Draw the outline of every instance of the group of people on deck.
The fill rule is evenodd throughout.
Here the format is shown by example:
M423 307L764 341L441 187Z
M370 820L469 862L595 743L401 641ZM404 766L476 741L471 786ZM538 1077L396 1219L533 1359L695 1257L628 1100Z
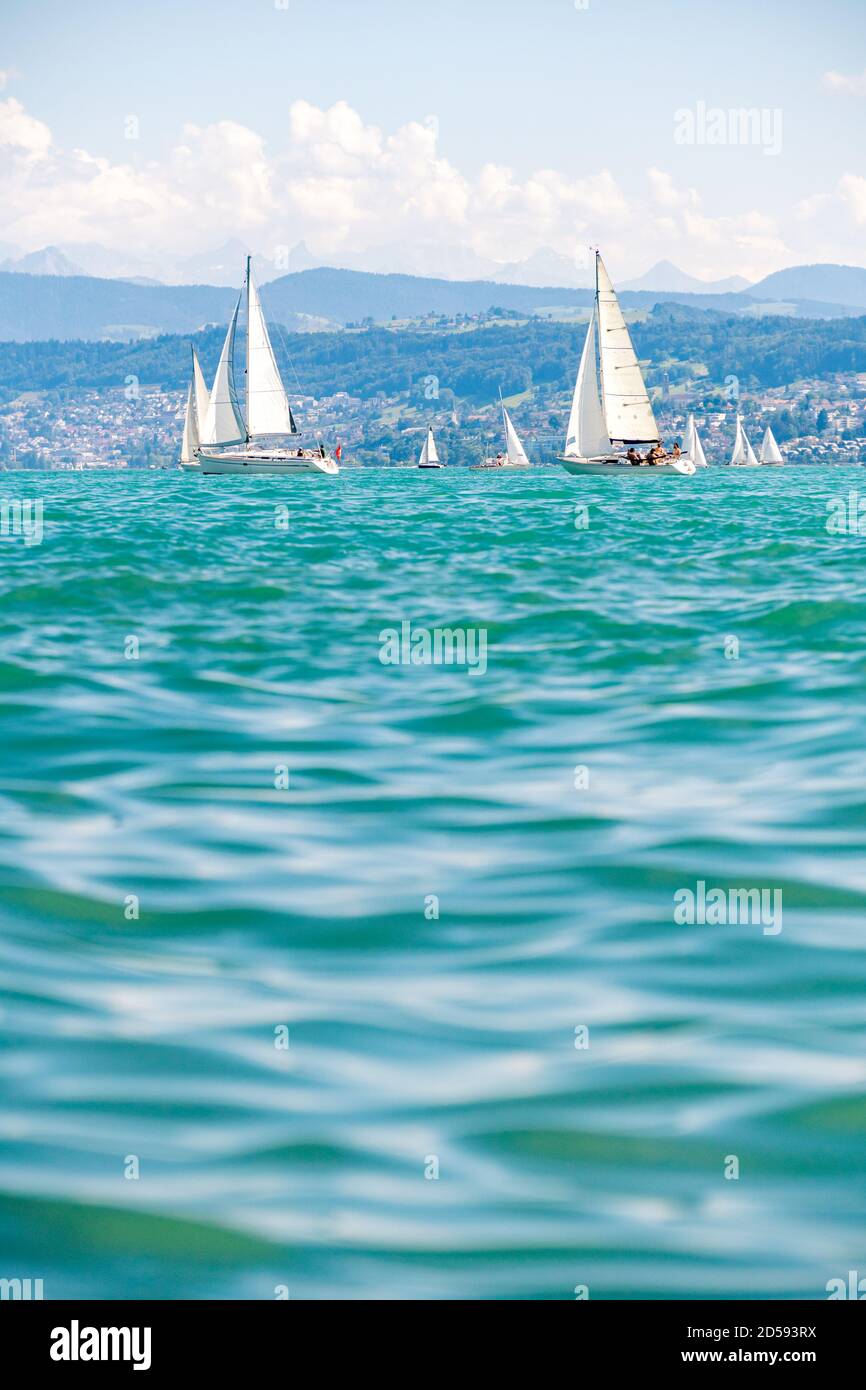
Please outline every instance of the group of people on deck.
M682 456L679 441L675 441L672 449L669 454L660 442L653 446L643 458L632 445L627 451L626 458L633 466L656 465L669 458L678 459Z

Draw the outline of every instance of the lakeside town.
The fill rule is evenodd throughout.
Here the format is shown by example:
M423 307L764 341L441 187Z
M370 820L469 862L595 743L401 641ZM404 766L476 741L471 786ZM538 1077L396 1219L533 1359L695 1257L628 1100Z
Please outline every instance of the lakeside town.
M0 408L0 467L7 469L171 468L177 464L186 392L134 383L118 388L46 390L22 393ZM708 404L705 381L691 389L654 388L654 405L663 438L671 441L684 435L689 411L694 411L711 462L726 463L730 454L737 410L755 435L769 422L788 462L799 464L866 463L866 373L842 373L748 393L720 390ZM423 390L394 397L379 393L367 400L342 391L324 397L298 396L295 406L306 437L329 444L342 443L344 465L387 466L413 462L423 430L432 422L448 443L449 431L460 429L460 443L452 439L452 463L473 463L490 444L497 446L501 427L498 404L472 407L453 399L427 395ZM543 465L556 462L570 405L569 393L538 387L506 399L533 461Z

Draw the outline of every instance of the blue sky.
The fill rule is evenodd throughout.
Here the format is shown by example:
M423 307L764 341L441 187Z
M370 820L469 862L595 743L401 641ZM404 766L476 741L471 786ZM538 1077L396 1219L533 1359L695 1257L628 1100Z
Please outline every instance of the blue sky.
M286 0L148 0L147 4L115 0L4 0L0 17L0 69L7 74L1 97L50 131L54 170L43 163L37 181L65 187L76 208L87 181L80 161L69 173L75 150L152 180L170 202L182 190L172 161L188 124L202 131L232 126L254 133L267 166L267 213L257 226L247 210L232 219L232 199L219 200L195 238L180 197L176 228L169 218L144 217L136 230L132 196L127 236L115 208L100 231L99 193L71 217L72 240L151 241L153 251L204 249L234 233L265 248L300 236L332 252L340 242L347 255L377 245L462 246L480 258L521 259L542 245L570 255L570 225L577 239L614 239L626 274L638 273L669 244L670 258L699 273L759 272L806 259L866 259L858 249L866 229L866 175L866 6L851 0L651 4L627 0L590 0L585 10L568 0L429 0ZM391 178L376 150L351 151L352 171L308 136L297 144L289 114L298 101L324 112L342 102L386 141L415 121L436 135L425 157L438 167L425 177L421 152L410 160L422 191L417 197L405 172ZM781 152L767 155L761 143L715 145L675 142L675 111L697 111L700 101L710 108L758 107L781 112ZM39 239L69 240L58 210L55 236L49 214L0 212L0 237L32 250ZM306 197L337 209L329 227L299 198L275 186L308 179ZM635 222L664 214L665 189L678 226L659 236L642 235ZM511 169L507 191L478 191L486 166ZM417 209L425 181L443 192L443 214ZM235 174L256 152L231 140L225 154ZM34 191L17 178L5 191L25 207ZM556 187L526 185L539 170L556 171ZM390 221L369 204L375 196L393 209ZM137 140L126 139L128 115L137 117ZM220 157L212 146L204 166L213 174ZM605 203L604 172L618 190ZM496 210L508 206L497 237ZM650 168L664 179L647 187ZM533 232L535 203L544 205Z

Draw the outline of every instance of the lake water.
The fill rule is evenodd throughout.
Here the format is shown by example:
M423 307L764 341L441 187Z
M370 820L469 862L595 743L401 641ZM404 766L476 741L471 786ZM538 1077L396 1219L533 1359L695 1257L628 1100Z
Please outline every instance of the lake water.
M647 476L575 481L552 467L526 475L345 471L338 480L202 479L176 474L4 474L0 496L44 499L42 544L9 535L0 545L0 871L4 885L0 953L0 1276L43 1278L45 1297L444 1298L590 1298L824 1297L827 1280L866 1270L864 1131L866 1120L866 536L827 533L827 502L861 486L861 469L712 470L690 482ZM676 904L698 886L764 890L777 915L721 925L678 922ZM390 663L387 632L406 623L421 657L428 629L463 629L475 665Z

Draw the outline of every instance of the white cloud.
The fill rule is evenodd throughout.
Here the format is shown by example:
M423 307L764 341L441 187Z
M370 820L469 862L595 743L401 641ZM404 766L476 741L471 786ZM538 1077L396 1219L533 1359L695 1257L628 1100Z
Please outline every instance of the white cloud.
M523 260L546 247L580 266L588 242L603 244L614 273L624 279L645 269L652 260L670 259L706 279L737 272L755 279L797 258L774 218L754 208L713 215L694 188L680 188L669 171L651 168L642 186L625 190L608 168L576 176L547 167L522 176L506 165L488 163L470 178L440 152L436 120L410 121L390 134L367 122L343 100L325 110L301 100L287 108L285 142L274 152L254 130L232 121L186 126L164 159L148 161L137 141L130 141L129 158L119 161L55 145L49 128L11 97L0 101L0 236L32 250L51 244L98 243L131 259L164 262L168 279L175 258L206 250L236 236L267 256L302 239L320 256L357 264L361 256L383 268L435 272L442 263L474 267ZM849 173L833 194L815 195L778 220L789 228L818 213L828 200L845 212L853 233L866 219L866 181Z
M27 114L20 102L13 97L0 102L0 156L38 160L46 156L51 146L51 132L45 124Z
M851 174L846 174L839 181L837 188L839 196L847 206L855 222L859 225L866 223L866 178Z
M671 175L667 172L653 167L648 170L648 178L651 195L655 204L662 208L673 209L689 207L696 208L700 206L700 198L695 189L678 190Z
M811 220L826 207L832 197L829 193L821 192L803 198L795 205L795 214L801 220Z
M829 90L857 95L866 95L866 70L862 74L848 75L842 74L835 71L828 71L823 76L823 83Z

